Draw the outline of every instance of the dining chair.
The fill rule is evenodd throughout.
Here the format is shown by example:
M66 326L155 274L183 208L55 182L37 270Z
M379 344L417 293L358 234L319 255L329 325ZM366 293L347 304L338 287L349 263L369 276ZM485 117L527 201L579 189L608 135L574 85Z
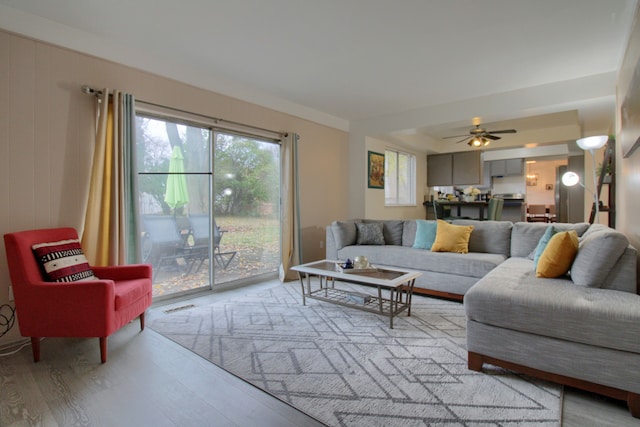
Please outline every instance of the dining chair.
M539 204L531 204L527 206L527 222L548 222L547 209L545 205Z
M488 211L487 220L500 221L504 203L504 198L494 197L489 200L488 205Z
M547 210L547 218L548 222L557 222L556 207L554 203L553 205L549 205L549 207Z

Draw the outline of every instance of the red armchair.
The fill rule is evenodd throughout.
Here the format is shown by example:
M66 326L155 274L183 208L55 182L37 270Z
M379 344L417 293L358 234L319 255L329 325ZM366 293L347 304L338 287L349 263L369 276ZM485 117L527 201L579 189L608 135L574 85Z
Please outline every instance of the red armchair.
M21 335L31 338L31 342L34 361L38 362L40 358L40 338L45 337L99 337L101 360L105 364L107 357L107 337L127 323L139 316L141 329L144 330L144 315L152 300L152 266L147 264L105 267L91 267L98 280L59 283L46 281L44 273L32 249L33 244L52 242L79 238L74 228L56 228L9 233L4 235L8 266L14 294L17 318Z

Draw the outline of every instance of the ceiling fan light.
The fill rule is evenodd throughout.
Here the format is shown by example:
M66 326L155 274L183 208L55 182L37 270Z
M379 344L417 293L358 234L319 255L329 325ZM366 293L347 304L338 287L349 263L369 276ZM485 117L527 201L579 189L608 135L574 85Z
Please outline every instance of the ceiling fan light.
M490 144L488 143L492 142L488 139L484 139L483 145L486 146Z
M474 137L469 141L468 145L472 147L479 147L483 145L483 143L480 137Z

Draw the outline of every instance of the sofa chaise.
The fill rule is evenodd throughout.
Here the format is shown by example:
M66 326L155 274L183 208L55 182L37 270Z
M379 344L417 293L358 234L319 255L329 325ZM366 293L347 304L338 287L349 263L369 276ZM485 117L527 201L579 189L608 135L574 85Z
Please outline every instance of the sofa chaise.
M364 254L371 263L414 269L423 273L416 281L415 292L464 301L467 318L467 347L469 369L479 370L487 363L626 401L633 416L640 417L640 300L637 277L637 250L631 246L624 234L603 225L493 221L453 220L453 226L473 227L468 238L468 253L439 252L419 248L420 230L427 220L378 220L363 219L331 223L326 230L326 255L328 259L342 260ZM567 274L552 278L537 277L534 266L539 243L548 232L575 232L576 252ZM378 227L382 233L377 239L359 231Z

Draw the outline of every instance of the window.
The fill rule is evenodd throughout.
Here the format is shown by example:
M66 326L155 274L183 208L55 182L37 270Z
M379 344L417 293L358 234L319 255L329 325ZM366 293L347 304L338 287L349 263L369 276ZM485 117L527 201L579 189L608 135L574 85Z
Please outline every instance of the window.
M415 171L416 165L415 155L388 149L385 152L385 205L415 205L416 201L416 175Z
M153 288L154 299L205 289L230 287L264 278L276 278L280 259L280 146L276 141L216 128L204 122L185 122L176 118L138 112L136 119L138 174L138 201L142 233L140 237L143 260L152 264L154 269Z

